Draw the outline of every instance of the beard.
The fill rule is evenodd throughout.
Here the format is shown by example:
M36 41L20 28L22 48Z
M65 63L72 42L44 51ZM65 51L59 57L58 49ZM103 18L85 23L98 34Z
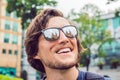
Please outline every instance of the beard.
M78 54L78 56L73 62L67 63L63 63L55 61L55 62L50 61L46 61L42 60L45 66L46 66L53 69L64 70L69 69L77 65L78 65L78 64L80 60L80 54Z

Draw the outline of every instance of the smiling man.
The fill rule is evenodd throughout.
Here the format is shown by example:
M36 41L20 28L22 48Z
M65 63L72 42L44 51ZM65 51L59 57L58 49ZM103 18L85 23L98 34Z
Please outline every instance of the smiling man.
M76 26L71 23L70 21L65 18L61 12L55 9L45 9L39 14L35 17L29 26L27 30L25 43L26 51L26 52L28 56L28 60L32 67L33 67L37 70L45 74L45 77L41 80L88 80L86 79L96 80L96 77L87 77L87 72L85 72L78 70L78 65L80 57L80 52L82 51L82 47L78 38L78 32ZM93 74L91 75L97 76L97 80L104 80L104 78L95 74ZM99 78L101 79L98 79Z

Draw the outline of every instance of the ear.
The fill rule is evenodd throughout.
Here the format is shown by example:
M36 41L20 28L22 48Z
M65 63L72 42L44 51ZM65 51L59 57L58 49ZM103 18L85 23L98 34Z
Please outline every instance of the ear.
M40 59L40 58L37 54L36 56L35 54L34 59Z

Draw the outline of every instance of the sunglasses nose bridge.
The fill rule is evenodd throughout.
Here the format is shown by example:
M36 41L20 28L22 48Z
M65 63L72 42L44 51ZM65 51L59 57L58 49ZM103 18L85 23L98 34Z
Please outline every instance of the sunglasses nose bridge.
M60 35L59 39L68 39L68 38L65 34L61 28L60 31Z

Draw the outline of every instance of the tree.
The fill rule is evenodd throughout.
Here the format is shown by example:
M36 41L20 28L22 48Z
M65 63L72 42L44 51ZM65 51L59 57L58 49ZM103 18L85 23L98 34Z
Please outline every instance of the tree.
M90 55L91 57L90 52L91 54L90 47L95 43L99 44L98 45L102 43L102 41L103 41L110 37L110 34L107 32L106 31L103 26L104 26L104 22L101 18L100 20L100 11L98 7L92 4L88 4L84 6L79 13L74 12L74 10L71 11L71 14L69 14L69 18L73 19L73 20L76 24L79 30L79 34L81 39L81 42L84 48L87 48L87 52L85 52L81 60L81 63L85 65L87 65L87 69L88 71L89 63L88 64L84 64L88 62L86 62L87 59L90 60ZM86 60L84 60L85 58Z
M56 6L57 2L52 0L7 0L7 4L8 2L7 6L7 10L9 13L14 12L16 12L17 16L17 17L21 17L22 23L21 22L22 26L22 29L25 29L27 27L31 20L32 19L36 16L38 9L40 10L41 9L45 6L47 5L52 6Z

